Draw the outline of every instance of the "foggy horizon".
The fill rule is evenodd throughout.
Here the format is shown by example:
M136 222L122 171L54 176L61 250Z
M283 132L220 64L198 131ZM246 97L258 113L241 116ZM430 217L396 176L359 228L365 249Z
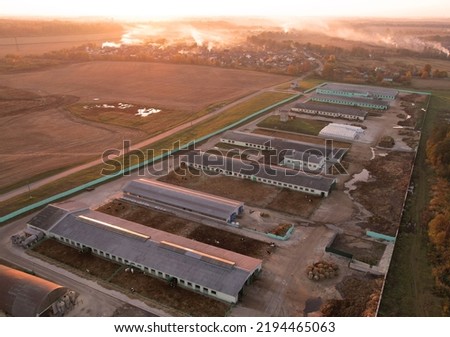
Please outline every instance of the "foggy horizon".
M162 21L193 19L219 19L242 18L269 19L334 18L417 19L443 19L449 17L450 9L450 3L442 0L432 0L425 2L413 0L409 1L402 0L396 2L381 0L375 3L367 3L351 0L345 0L338 2L325 0L319 3L301 3L297 1L287 0L259 3L249 1L238 3L213 3L202 0L193 0L189 1L171 0L156 4L132 0L127 1L119 0L89 2L81 0L75 3L57 3L47 0L37 2L28 0L7 0L0 4L1 17L16 18L41 18L86 19L143 20L164 20Z

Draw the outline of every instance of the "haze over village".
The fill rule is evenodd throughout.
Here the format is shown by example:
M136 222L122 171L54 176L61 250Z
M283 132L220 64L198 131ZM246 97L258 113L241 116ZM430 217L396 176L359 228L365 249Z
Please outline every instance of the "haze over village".
M442 1L380 1L370 4L352 1L308 3L286 0L270 3L243 2L239 7L229 3L167 1L158 5L131 0L65 3L19 0L0 3L0 161L0 316L11 317L311 317L449 317L450 302L449 199L450 43L449 4ZM330 333L334 326L322 325Z

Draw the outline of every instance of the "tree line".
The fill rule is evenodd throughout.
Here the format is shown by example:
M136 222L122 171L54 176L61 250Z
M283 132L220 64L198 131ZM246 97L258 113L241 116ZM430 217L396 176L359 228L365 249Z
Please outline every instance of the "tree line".
M428 234L432 247L430 258L433 265L433 274L435 281L435 288L438 294L444 298L444 316L450 316L450 206L450 125L445 123L436 128L430 137L427 143L427 159L432 166L436 174L436 178L432 188L432 196L429 207L431 215L431 219L428 224Z

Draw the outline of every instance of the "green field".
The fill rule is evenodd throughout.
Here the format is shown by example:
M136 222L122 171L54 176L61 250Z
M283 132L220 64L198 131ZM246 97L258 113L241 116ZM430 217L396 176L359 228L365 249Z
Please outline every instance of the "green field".
M430 264L428 259L429 247L427 232L427 224L424 220L430 199L433 172L426 162L425 146L428 138L433 129L440 121L442 111L449 110L450 102L450 92L435 92L431 99L430 106L422 130L422 136L412 177L415 188L414 193L408 197L399 233L384 290L379 312L379 316L401 316L418 317L441 316L442 310L442 300L433 293L434 281ZM415 227L407 226L410 222L416 224Z
M323 83L324 83L324 79L316 78L313 76L311 76L299 81L299 89L303 91L305 91L313 88Z
M173 135L155 143L143 150L146 161L148 153L147 149L153 150L153 156L159 155L165 150L170 150L176 148L180 145L185 144L229 125L251 114L271 105L293 96L294 95L278 92L264 92L217 115L213 116L205 121L194 126L186 130L178 132ZM114 161L115 169L113 170L111 165L98 165L84 170L31 191L32 199L29 193L25 193L0 203L0 216L3 216L21 208L88 182L103 176L101 173L103 169L105 174L111 174L121 169L138 163L139 159L132 155L125 159L125 166L123 157Z
M276 115L268 117L256 125L259 126L257 127L279 130L310 135L317 136L324 127L329 124L329 122L318 120L300 118L296 118L285 122L280 121L280 117Z

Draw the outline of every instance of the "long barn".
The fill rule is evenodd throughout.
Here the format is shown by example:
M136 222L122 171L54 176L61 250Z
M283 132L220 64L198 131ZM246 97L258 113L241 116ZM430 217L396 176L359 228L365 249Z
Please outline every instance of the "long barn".
M318 102L335 104L351 106L381 110L387 110L389 107L389 103L383 100L366 98L362 97L353 97L337 95L332 95L315 93L311 96L310 100Z
M123 190L125 199L139 203L148 203L163 206L169 206L183 212L191 212L214 218L229 223L234 222L239 214L243 212L244 203L226 198L189 189L155 180L145 179L137 179L126 184Z
M330 146L308 143L264 135L231 130L224 133L220 138L221 142L240 146L249 147L262 150L276 150L278 153L294 151L298 153L312 154L318 157L324 157L325 160L339 162L348 150L344 148L337 148Z
M326 83L316 89L316 93L320 94L342 96L356 98L380 99L387 100L394 100L398 94L398 90L394 89L374 86L361 85L342 83Z
M269 165L253 162L244 161L239 159L221 156L205 152L196 151L192 151L181 157L181 162L196 169L210 171L230 176L246 179L306 193L314 195L327 197L336 182L336 178L330 178L319 175L307 174L300 171Z
M336 106L328 104L317 103L309 102L295 104L291 109L292 112L295 112L309 114L322 116L336 118L341 118L351 120L357 120L362 121L368 116L368 112L357 108L340 106Z
M244 286L251 283L254 277L260 272L262 265L261 260L209 245L99 212L91 210L85 205L74 201L68 201L56 204L50 204L28 222L28 226L36 230L42 231L46 236L76 248L140 270L151 276L165 280L180 287L231 303L236 303L242 294Z

